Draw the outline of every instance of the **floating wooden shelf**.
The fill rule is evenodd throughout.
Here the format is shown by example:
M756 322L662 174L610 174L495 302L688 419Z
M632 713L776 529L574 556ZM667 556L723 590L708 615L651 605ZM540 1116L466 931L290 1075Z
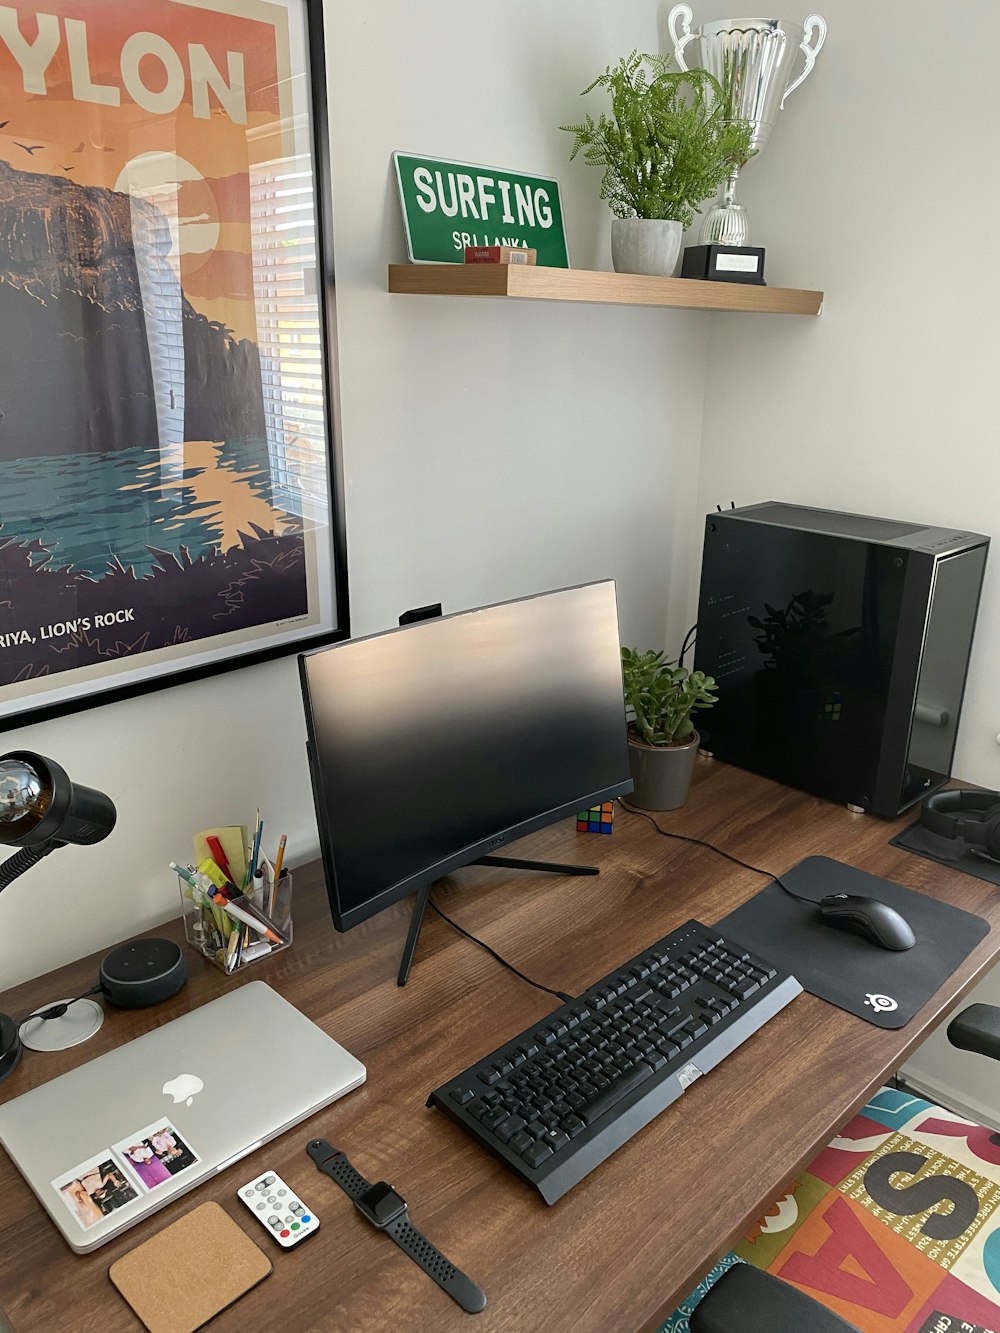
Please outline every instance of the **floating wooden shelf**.
M814 315L821 311L824 293L819 291L780 288L745 284L518 265L409 264L388 266L388 290L397 294L496 297L669 307L723 311L746 311Z

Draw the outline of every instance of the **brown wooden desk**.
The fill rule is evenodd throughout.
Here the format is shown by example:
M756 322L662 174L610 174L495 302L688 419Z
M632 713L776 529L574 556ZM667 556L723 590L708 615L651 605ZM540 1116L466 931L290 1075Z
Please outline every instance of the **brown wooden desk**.
M266 1249L270 1242L233 1196L238 1184L273 1165L321 1216L321 1232L288 1255L272 1246L275 1274L215 1323L220 1333L264 1329L476 1329L583 1333L651 1329L924 1036L995 961L1000 945L1000 897L990 885L889 847L889 826L703 758L688 806L659 820L666 827L711 839L751 862L782 872L809 854L828 854L983 915L994 929L966 962L905 1029L885 1032L805 994L551 1209L424 1100L434 1086L549 1012L555 1002L523 983L429 912L409 986L397 989L395 975L409 917L409 900L343 936L332 930L318 866L298 873L295 947L246 973L268 982L367 1064L366 1085L88 1257L71 1253L6 1157L0 1159L0 1303L16 1329L100 1333L140 1328L107 1279L109 1263L198 1203L213 1197ZM535 978L573 994L691 916L713 924L765 882L707 851L659 837L641 817L621 812L613 836L578 835L569 821L518 843L519 855L601 863L600 877L573 879L468 867L436 892L443 907ZM371 1179L388 1178L408 1200L415 1224L486 1289L490 1304L474 1323L389 1241L378 1235L306 1157L303 1145L313 1136L328 1137ZM234 983L192 953L189 983L172 1002L141 1012L111 1011L95 1039L59 1056L29 1052L0 1095L11 1097L213 998ZM1 1010L17 1015L84 989L96 980L98 954L0 996ZM154 933L179 935L177 922Z

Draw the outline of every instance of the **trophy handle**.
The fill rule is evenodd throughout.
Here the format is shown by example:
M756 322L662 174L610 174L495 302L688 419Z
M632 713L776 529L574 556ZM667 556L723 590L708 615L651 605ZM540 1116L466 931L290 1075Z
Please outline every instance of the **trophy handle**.
M785 102L789 96L808 76L812 71L816 58L823 46L827 35L827 23L819 14L813 14L806 19L803 26L804 37L799 46L805 57L805 66L802 72L787 88L782 98L779 109L783 108ZM816 37L814 46L809 44L815 33ZM678 5L673 12L686 6Z
M683 52L686 45L697 37L697 33L691 31L690 24L693 17L693 10L685 3L677 3L670 11L667 22L669 32L674 44L674 56L680 69L686 73L688 69L683 58ZM678 18L682 20L683 31L680 37L676 31Z

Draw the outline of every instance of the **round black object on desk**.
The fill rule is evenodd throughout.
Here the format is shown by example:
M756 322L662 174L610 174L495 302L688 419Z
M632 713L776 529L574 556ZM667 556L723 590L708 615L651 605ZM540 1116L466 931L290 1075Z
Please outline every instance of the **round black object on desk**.
M111 1003L122 1008L147 1007L165 1001L179 991L186 979L186 962L181 947L173 941L155 937L134 940L117 947L102 960L99 979L102 992Z
M7 1078L16 1068L20 1062L23 1051L18 1035L18 1029L13 1020L7 1014L0 1014L0 1082Z

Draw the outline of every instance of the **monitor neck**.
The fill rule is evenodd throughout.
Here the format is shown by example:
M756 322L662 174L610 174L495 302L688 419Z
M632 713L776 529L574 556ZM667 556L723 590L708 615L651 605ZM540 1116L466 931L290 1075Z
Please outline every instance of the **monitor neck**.
M595 866L553 863L501 856L485 855L467 864L501 867L574 876L599 874L599 868ZM426 885L418 891L412 912L410 924L397 978L397 985L403 987L407 982L413 961L413 957L433 885Z

